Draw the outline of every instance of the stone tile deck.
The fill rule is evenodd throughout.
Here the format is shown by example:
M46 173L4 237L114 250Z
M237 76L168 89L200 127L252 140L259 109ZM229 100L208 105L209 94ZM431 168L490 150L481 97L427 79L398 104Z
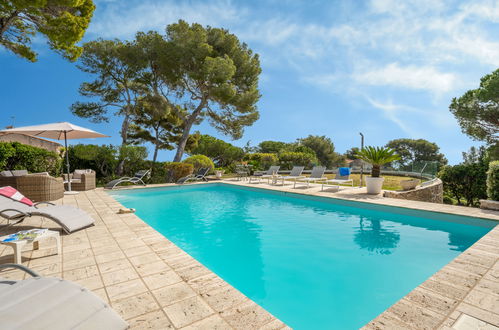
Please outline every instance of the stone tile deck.
M23 264L35 270L43 276L61 277L78 283L95 292L120 313L133 329L283 329L287 326L220 278L133 214L116 214L122 205L101 189L66 196L57 203L73 205L87 211L96 221L95 226L67 235L62 235L62 255L57 255L55 243L50 240L40 242L40 250L27 250L22 253ZM20 230L35 227L42 227L57 230L61 229L54 222L37 217L33 217L0 233L7 234ZM0 244L0 264L13 262L12 248ZM25 272L11 270L0 272L0 277L19 280L25 278Z
M278 329L287 328L285 324L274 317L191 257L133 214L120 215L115 212L123 206L100 188L72 196L66 196L59 203L77 206L89 212L96 220L96 225L70 235L63 235L63 255L53 255L57 251L50 241L41 243L39 250L23 252L23 263L45 276L57 276L77 282L97 293L123 316L133 328L142 329L180 328L185 329ZM366 329L491 329L499 325L499 226L496 227L471 247L386 311L365 326ZM366 195L364 190L359 188L321 191L319 184L294 189L289 185L282 187L263 183L257 184L231 180L227 183L316 196L321 196L485 218L499 221L499 212L437 204L394 199ZM57 229L55 223L39 218L30 218L21 225L11 227L10 232L40 226ZM12 262L12 252L10 248L0 245L0 263ZM20 279L25 275L18 271L0 272L0 277Z

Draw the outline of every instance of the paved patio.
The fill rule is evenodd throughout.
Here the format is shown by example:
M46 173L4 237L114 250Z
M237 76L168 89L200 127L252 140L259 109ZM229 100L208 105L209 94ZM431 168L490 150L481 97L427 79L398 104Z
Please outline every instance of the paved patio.
M63 255L54 255L56 249L53 243L40 244L40 250L23 252L23 263L45 276L57 276L77 282L97 293L124 317L134 329L161 328L280 329L288 327L221 279L157 232L133 214L120 215L116 213L121 205L100 188L73 196L66 196L59 203L75 205L89 212L96 220L95 226L70 235L63 235ZM434 275L367 325L365 329L492 329L499 326L499 225ZM358 201L486 218L499 221L499 213L477 209L386 198L366 195L364 189L354 188L321 192L318 185L293 189L291 185L275 186L264 183L256 184L231 180L226 183L318 196L325 196ZM35 226L58 228L52 222L38 218L32 218L10 229L11 232ZM12 262L12 249L0 245L0 263ZM19 279L25 275L18 271L0 272L0 277Z
M107 302L127 320L133 329L280 329L287 328L284 324L224 281L149 226L133 214L120 215L116 213L122 206L101 189L97 189L70 196L66 196L58 203L73 205L85 210L96 220L95 226L77 232L70 235L62 235L62 255L57 255L55 243L51 240L40 242L40 249L23 251L23 264L46 276L61 277L78 283L95 292ZM33 217L28 219L21 225L16 225L1 234L5 234L34 227L42 227L58 230L59 228L51 221ZM13 262L12 248L0 244L0 264ZM22 271L0 271L0 277L19 280L26 276Z

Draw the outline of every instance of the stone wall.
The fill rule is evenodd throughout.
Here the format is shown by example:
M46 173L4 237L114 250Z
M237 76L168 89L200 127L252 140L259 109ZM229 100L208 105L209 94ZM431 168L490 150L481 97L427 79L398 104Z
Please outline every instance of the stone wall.
M439 179L434 179L428 184L424 184L415 188L411 190L405 191L384 191L384 197L395 198L400 199L420 201L430 202L437 203L443 203L443 182Z
M58 152L62 148L61 144L47 140L32 136L21 134L13 133L9 133L11 134L0 135L0 141L5 142L17 142L28 145L48 150L49 151Z

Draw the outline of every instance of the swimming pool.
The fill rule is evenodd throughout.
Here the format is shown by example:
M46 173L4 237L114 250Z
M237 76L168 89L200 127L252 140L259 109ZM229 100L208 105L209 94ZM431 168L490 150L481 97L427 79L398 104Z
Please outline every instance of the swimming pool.
M290 326L297 329L355 329L370 321L470 246L495 226L494 222L480 219L325 198L316 197L222 184L124 190L110 193L124 206L136 208L139 217L239 290Z

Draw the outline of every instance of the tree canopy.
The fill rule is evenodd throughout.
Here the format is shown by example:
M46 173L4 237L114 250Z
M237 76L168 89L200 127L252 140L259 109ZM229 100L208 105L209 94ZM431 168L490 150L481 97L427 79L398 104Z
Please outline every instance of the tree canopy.
M483 77L482 76L479 88L467 91L465 94L458 98L453 98L452 102L450 106L450 110L457 119L464 133L477 140L485 141L491 144L499 143L499 69Z
M438 145L423 139L411 139L403 138L389 141L386 145L387 147L395 150L400 157L397 163L401 166L407 166L414 162L423 161L437 161L441 165L447 164L447 160L443 154L439 153L439 149Z
M95 7L93 0L8 0L0 2L0 44L15 54L33 62L37 61L37 54L31 47L32 38L38 33L44 35L48 40L50 47L72 61L76 60L82 52L82 48L76 45L83 37L92 17Z
M243 149L235 146L229 143L209 135L201 135L197 142L197 146L193 148L189 151L189 154L194 155L200 154L208 157L213 160L218 167L228 166L234 162L239 161L244 157L244 153Z
M241 138L245 126L252 125L259 117L256 103L260 97L258 86L258 78L261 71L258 55L253 53L245 43L241 43L236 36L224 29L208 27L204 27L199 24L190 25L181 19L178 23L168 25L166 31L166 39L169 45L167 52L163 53L163 64L160 69L161 74L166 78L182 97L181 101L188 114L184 117L184 130L178 146L174 161L179 161L182 157L191 128L195 122L209 119L210 124L221 132L235 139Z
M263 141L258 144L258 152L261 153L278 153L285 149L289 147L291 143L282 142L278 141Z
M75 102L71 107L72 113L77 116L89 119L93 122L108 122L111 116L124 116L120 133L122 140L122 144L126 144L128 140L128 134L131 117L136 107L143 89L143 84L137 81L140 72L134 62L129 59L134 58L133 53L137 50L127 44L118 40L98 40L84 43L84 51L81 56L78 65L79 69L94 76L94 80L80 84L79 93L83 96L93 99L87 102Z
M327 167L335 166L345 162L342 156L335 152L334 144L329 137L323 136L318 136L310 135L307 137L302 139L298 139L298 143L309 148L314 151L321 165Z

